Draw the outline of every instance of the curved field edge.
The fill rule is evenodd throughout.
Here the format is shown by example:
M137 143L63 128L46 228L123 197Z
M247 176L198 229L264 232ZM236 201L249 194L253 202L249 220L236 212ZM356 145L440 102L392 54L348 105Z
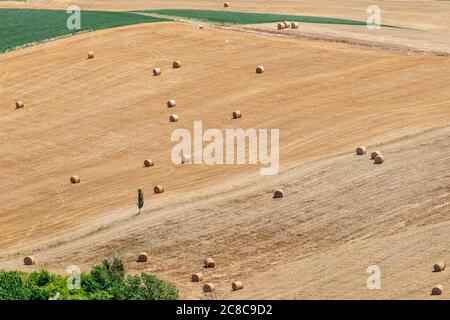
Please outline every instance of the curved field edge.
M28 9L0 9L0 33L2 36L0 39L0 53L2 53L23 46L46 41L52 39L68 35L73 35L78 33L129 25L143 23L170 21L169 19L160 18L138 15L126 12L81 11L80 17L81 23L81 28L76 30L72 30L67 27L67 21L70 16L66 11L60 10Z
M150 10L136 11L134 12L148 13L193 19L218 23L231 24L259 24L264 23L277 22L286 20L291 21L307 23L328 24L353 25L366 26L367 22L363 21L334 18L310 16L275 14L261 13L237 12L209 10L181 9L161 9L159 10ZM386 27L398 28L394 26L382 25Z

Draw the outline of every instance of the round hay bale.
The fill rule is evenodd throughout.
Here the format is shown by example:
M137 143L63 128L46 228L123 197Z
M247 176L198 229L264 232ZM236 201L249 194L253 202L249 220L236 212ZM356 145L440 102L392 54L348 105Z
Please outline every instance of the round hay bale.
M378 156L382 155L382 153L380 151L376 150L377 151L373 151L371 154L371 160L373 160Z
M192 275L191 280L193 282L199 282L203 280L203 274L201 273L196 273Z
M34 265L35 263L35 258L32 256L27 256L23 259L24 265Z
M384 163L385 159L383 155L379 155L374 159L374 163L376 164L380 164Z
M215 289L215 285L212 283L207 283L203 285L203 292L208 293L210 293L214 291Z
M215 261L211 258L207 258L204 260L204 264L205 268L215 268Z
M168 99L167 105L169 108L176 107L176 101L174 99L170 99L169 101Z
M89 51L87 55L87 59L93 59L94 57L94 52L93 51Z
M446 266L445 262L441 261L437 263L436 263L433 268L434 268L434 272L440 272L445 270Z
M169 118L170 122L177 122L179 119L177 115L175 113L173 116L172 114Z
M235 291L243 289L243 285L241 281L236 281L232 283L232 290Z
M264 67L262 66L258 66L256 69L256 73L259 74L265 73L264 72Z
M146 252L142 252L138 255L137 262L144 263L148 261L148 257L149 257L147 253Z
M294 29L299 29L299 23L295 22L292 22L291 24L291 28Z
M23 108L24 108L24 103L22 101L18 101L15 103L16 109Z
M182 155L182 164L187 164L191 163L191 157L188 155Z
M283 22L283 23L285 27L286 28L290 28L290 23L286 21Z
M233 111L232 115L233 119L237 119L242 117L242 115L240 111L238 110L234 111Z
M161 74L161 70L158 66L157 68L154 68L153 71L153 75L156 76L160 76Z
M277 26L278 30L284 29L285 27L284 23L278 23Z
M158 185L154 187L154 193L157 194L164 193L164 187L159 185Z
M366 154L367 150L368 149L364 146L359 146L356 150L356 154L358 155L362 155Z
M146 160L144 160L144 167L150 167L154 166L154 160L150 159Z
M431 294L434 295L441 295L443 292L443 286L440 284L439 284L434 287L433 288Z
M73 185L74 184L80 183L80 177L76 175L70 177L70 181Z
M231 7L230 6L230 2L226 2L223 4L225 8Z
M181 68L181 66L182 66L180 61L174 61L173 63L173 67L174 69Z
M273 198L282 198L284 197L284 193L282 189L278 189L274 190L273 194Z

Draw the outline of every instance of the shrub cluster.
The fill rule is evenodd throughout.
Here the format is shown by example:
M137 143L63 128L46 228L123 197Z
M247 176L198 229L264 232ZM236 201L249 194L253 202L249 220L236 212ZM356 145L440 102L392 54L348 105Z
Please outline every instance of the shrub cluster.
M80 289L70 289L67 283L69 277L49 273L47 270L41 270L30 274L14 271L0 271L0 300L46 300L56 298L62 300L173 300L178 298L178 291L175 286L153 275L145 273L138 275L125 275L125 269L123 263L118 257L111 261L106 259L101 264L96 266L88 273L82 273L80 276Z

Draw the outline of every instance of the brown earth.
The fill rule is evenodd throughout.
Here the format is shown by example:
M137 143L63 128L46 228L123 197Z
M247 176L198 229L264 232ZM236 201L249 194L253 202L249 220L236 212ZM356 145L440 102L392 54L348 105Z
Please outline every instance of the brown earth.
M206 280L218 283L217 298L427 298L433 284L449 281L447 275L430 273L435 261L449 258L447 234L450 193L449 159L450 155L450 62L448 57L388 51L344 44L213 29L197 30L193 24L161 23L138 25L84 34L0 55L0 122L0 226L0 268L31 270L45 267L63 273L70 264L79 264L84 271L104 257L119 254L126 260L130 272L151 271L179 285L183 298L201 298L200 285L188 282L192 273L200 271L204 257L213 256L218 268L206 273ZM281 173L273 177L261 177L257 166L174 165L170 161L171 133L174 128L192 128L194 120L202 120L204 128L280 128ZM376 166L366 156L356 157L353 149L361 144L384 151L386 163ZM375 263L382 269L382 290L366 290L366 268ZM137 217L136 192L142 186L147 200L143 213ZM38 264L31 268L20 265L23 254L34 253ZM150 263L141 266L132 261L141 250L150 253ZM270 191L281 185L286 193L285 199L273 200ZM244 281L244 291L230 292L231 281L240 279ZM165 185L166 193L155 196L151 191L156 184ZM81 184L71 185L68 178L75 173L81 177ZM165 104L168 98L175 98L178 106L170 111ZM144 159L155 159L155 167L143 169ZM177 112L181 121L169 124L168 115ZM164 69L161 77L150 76L154 66ZM243 118L231 120L231 111L241 109ZM182 60L183 69L170 69L173 60ZM85 60L86 51L95 50L95 60ZM21 99L26 108L15 111L14 102ZM263 75L254 74L257 64L266 67Z

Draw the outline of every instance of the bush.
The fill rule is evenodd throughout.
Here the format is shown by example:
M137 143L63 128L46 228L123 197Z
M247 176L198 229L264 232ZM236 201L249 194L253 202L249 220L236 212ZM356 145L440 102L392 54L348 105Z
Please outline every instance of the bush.
M170 300L177 299L178 295L178 291L175 286L152 275L144 273L132 276L131 275L125 276L125 268L123 263L118 257L113 260L103 260L102 264L93 267L89 274L80 274L81 284L81 289L71 289L67 287L67 276L54 275L45 270L41 270L30 274L4 271L0 271L0 300L47 300L54 297L59 293L59 299L64 300Z

